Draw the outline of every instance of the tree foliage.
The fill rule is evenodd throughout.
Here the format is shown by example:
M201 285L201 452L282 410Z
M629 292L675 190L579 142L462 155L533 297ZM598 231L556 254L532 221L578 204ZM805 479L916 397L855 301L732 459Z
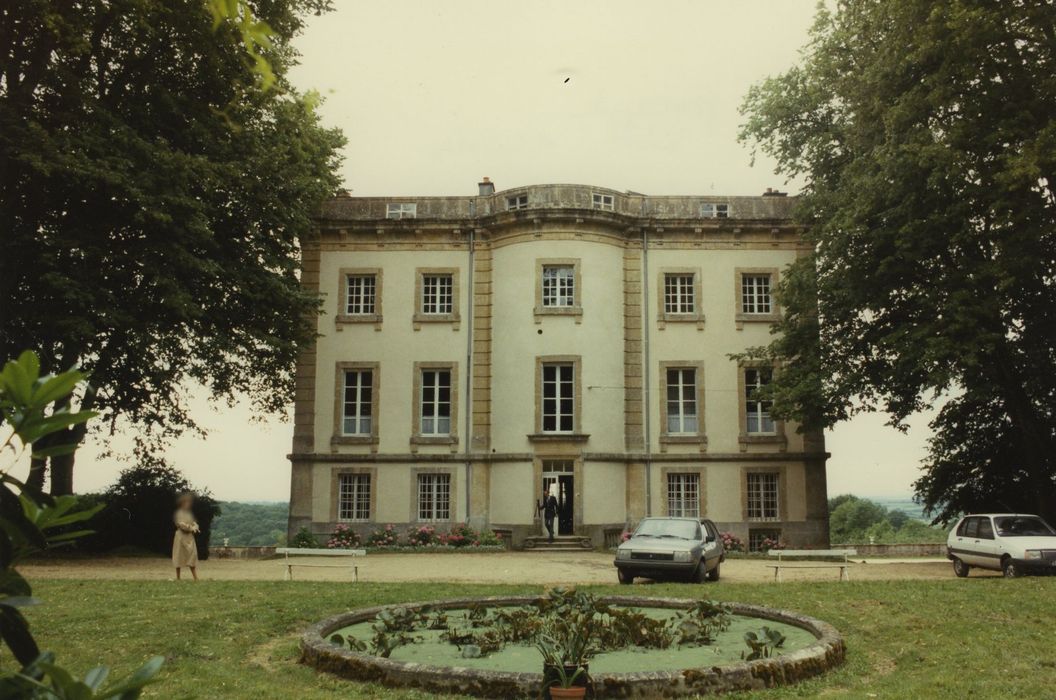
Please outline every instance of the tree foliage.
M327 11L328 0L281 0L251 3L217 25L202 0L90 0L79 3L18 2L0 4L0 217L4 222L0 253L0 356L36 346L45 371L79 364L94 378L80 403L101 413L102 425L112 427L121 419L135 423L140 452L151 453L176 433L195 426L181 388L188 382L204 384L215 399L248 393L261 411L281 411L292 395L292 372L298 347L311 337L318 298L298 285L299 247L320 201L336 190L341 134L320 127L315 96L296 94L287 77L298 56L289 43L301 31L306 13ZM53 493L71 491L72 455L51 457ZM260 90L261 68L256 58L266 58L271 90ZM84 436L82 423L54 440L77 442ZM33 480L42 482L41 464L37 459Z
M256 503L222 502L219 505L223 513L212 522L212 542L218 546L226 538L231 546L269 546L285 544L289 509L287 503Z
M850 495L840 495L829 500L830 524L830 540L835 543L846 544L865 544L940 543L945 541L947 533L944 529L932 527L921 521L911 518L901 510L891 510L870 500Z
M798 209L816 253L793 264L777 289L786 313L769 348L755 350L785 367L771 386L777 415L801 421L805 427L830 426L860 411L885 410L896 427L939 395L947 399L932 426L934 434L916 493L938 521L948 522L960 512L998 508L1056 515L1056 178L1056 6L1048 0L1008 0L986 4L962 0L837 1L834 13L821 7L801 65L752 88L745 101L743 137L776 159L780 172L806 181Z

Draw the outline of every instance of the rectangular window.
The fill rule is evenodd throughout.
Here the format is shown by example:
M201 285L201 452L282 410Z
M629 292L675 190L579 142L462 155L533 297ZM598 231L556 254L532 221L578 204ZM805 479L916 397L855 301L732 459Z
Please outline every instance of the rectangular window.
M703 203L701 206L701 216L704 218L728 218L729 210L729 205L725 203L720 204L708 203Z
M399 219L416 218L416 203L389 203L387 206L386 218L391 219Z
M773 309L771 295L771 276L763 274L743 274L741 288L742 298L742 314L771 314Z
M593 193L592 198L593 208L602 210L613 211L614 209L614 198L612 195L608 195Z
M771 382L772 370L765 368L748 368L744 370L745 383L745 406L746 422L745 431L750 435L771 435L776 434L776 426L771 414L772 401L760 399L758 392Z
M696 383L696 370L691 368L668 369L666 373L667 387L667 434L698 434L697 388Z
M570 307L574 306L575 294L575 269L573 265L544 265L542 280L542 306L551 308Z
M765 520L777 520L779 516L778 489L779 475L775 473L747 473L747 515L748 519Z
M694 285L694 278L692 274L670 273L665 275L664 282L664 309L666 313L677 314L690 314L695 312Z
M669 473L667 478L668 500L668 515L672 517L686 517L699 518L699 474L687 473Z
M450 474L418 474L418 519L422 521L445 521L450 519Z
M750 529L748 547L749 552L766 552L774 545L780 542L781 535L781 531L769 529L764 530L756 529Z
M558 364L542 364L542 432L574 432L574 365L565 363Z
M367 474L340 474L339 483L338 519L345 521L370 521L371 483L371 476Z
M360 275L348 275L346 279L346 315L371 315L375 313L376 275Z
M424 369L421 373L420 420L420 431L423 436L446 436L451 434L451 371L444 369Z
M373 374L372 370L347 370L344 375L343 417L342 428L344 435L371 435Z
M528 194L520 194L507 197L507 210L519 210L528 208Z
M422 303L421 313L428 315L451 315L453 311L453 276L449 274L423 274L422 279Z

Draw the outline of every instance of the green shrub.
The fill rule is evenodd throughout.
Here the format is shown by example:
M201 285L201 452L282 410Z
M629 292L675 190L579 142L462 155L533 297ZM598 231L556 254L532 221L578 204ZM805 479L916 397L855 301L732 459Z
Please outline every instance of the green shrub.
M319 543L316 537L305 527L301 527L291 541L289 546L293 548L301 548L310 549L319 548Z

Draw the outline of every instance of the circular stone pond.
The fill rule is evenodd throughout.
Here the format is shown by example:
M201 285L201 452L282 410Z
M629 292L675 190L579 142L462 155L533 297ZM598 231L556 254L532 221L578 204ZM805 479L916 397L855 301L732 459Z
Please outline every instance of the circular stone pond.
M844 661L845 645L839 633L827 623L790 612L736 603L716 605L697 600L622 596L597 598L598 650L588 662L595 698L638 698L675 697L773 687L816 676ZM564 619L545 597L503 597L449 600L362 609L331 617L309 628L302 638L302 660L318 669L357 680L491 698L540 698L543 684L542 657L533 642L539 632L549 634L555 619ZM745 634L755 635L754 656Z

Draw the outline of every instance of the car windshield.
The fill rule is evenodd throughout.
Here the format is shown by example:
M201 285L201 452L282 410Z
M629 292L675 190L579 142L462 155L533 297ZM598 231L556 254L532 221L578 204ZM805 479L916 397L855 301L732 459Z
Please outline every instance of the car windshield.
M645 519L634 532L634 537L666 537L690 540L701 540L700 527L698 523L686 520L650 519Z
M1036 517L999 517L994 519L999 536L1010 537L1056 536L1056 531L1040 518Z

